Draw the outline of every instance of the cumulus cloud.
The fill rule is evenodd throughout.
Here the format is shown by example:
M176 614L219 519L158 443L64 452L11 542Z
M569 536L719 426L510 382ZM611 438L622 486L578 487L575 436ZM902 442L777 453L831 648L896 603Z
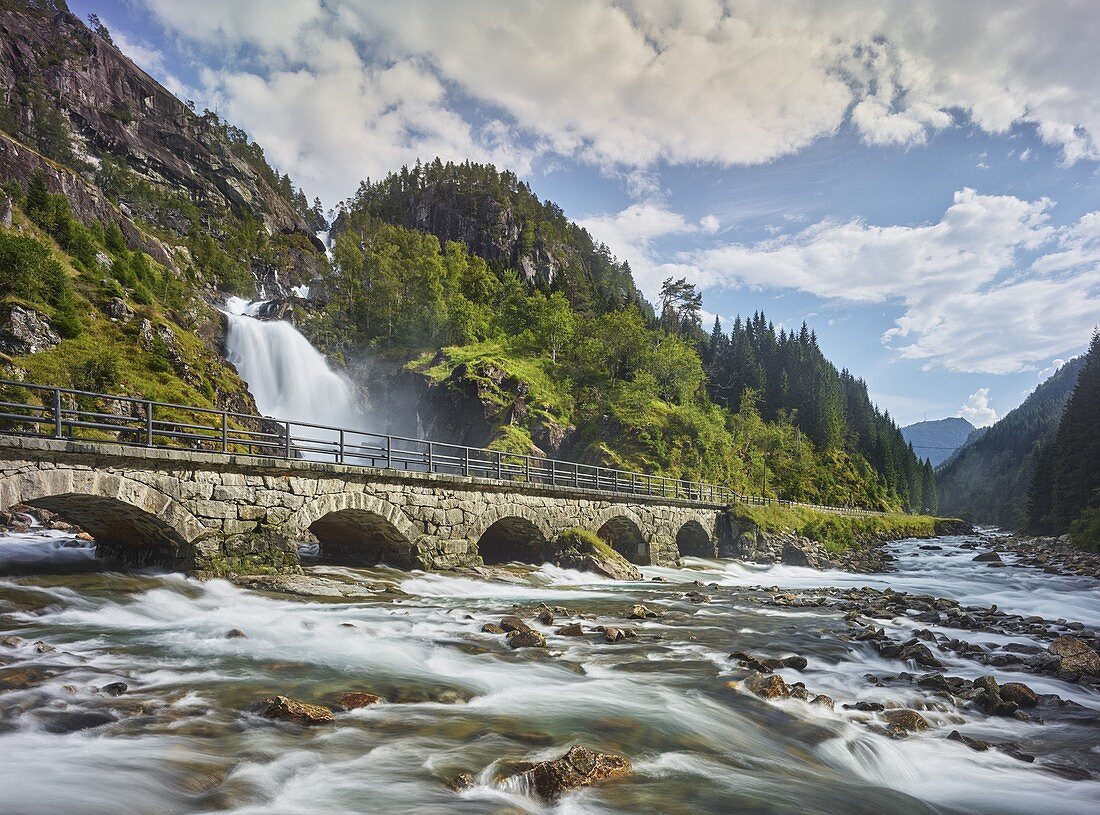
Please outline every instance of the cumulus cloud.
M993 424L998 418L997 411L990 405L989 388L980 388L969 396L966 404L961 407L958 415L967 420L976 427L984 427Z
M438 149L450 155L513 156L524 145L521 161L548 154L577 157L645 181L634 171L664 163L754 164L792 153L849 123L868 144L913 146L962 118L991 133L1002 133L1019 122L1033 123L1042 139L1061 149L1065 162L1100 158L1100 98L1093 89L1099 62L1100 17L1085 3L980 2L961 4L950 0L739 3L701 0L667 2L578 0L538 3L325 0L191 0L144 0L168 29L215 55L242 52L255 66L247 78L230 69L210 74L207 91L224 99L225 110L254 132L283 105L315 97L324 99L294 119L280 157L291 170L321 151L313 146L327 123L351 139L357 150L387 158ZM402 100L386 93L388 76L435 87L415 110L392 111ZM354 188L346 176L354 167L329 166L325 188ZM482 116L499 121L510 134L503 147L494 142L495 129L474 120ZM338 121L317 122L313 114L341 112ZM296 95L282 97L291 74Z
M882 339L902 357L924 361L927 367L998 374L1024 370L1076 346L1095 321L1100 290L1100 212L1089 213L1070 226L1058 228L1049 225L1050 200L1025 201L1012 196L988 196L963 188L937 222L911 226L876 226L862 220L821 222L796 233L751 244L726 244L686 254L681 259L693 269L693 277L701 286L740 285L797 289L830 300L898 305L904 310ZM1028 264L1024 259L1037 252L1037 258Z

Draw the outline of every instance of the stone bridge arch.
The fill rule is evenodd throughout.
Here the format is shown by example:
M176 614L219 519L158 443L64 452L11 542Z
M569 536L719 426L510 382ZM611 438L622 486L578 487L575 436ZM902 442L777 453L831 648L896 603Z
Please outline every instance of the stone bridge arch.
M675 537L676 547L679 557L691 557L714 558L717 554L715 519L711 518L708 526L705 519L701 519L697 517L681 518Z
M537 508L517 503L507 503L489 508L470 526L469 541L476 545L477 554L486 563L490 564L517 561L539 564L546 560L555 531L548 517L549 511L544 508Z
M192 570L197 566L197 543L211 531L178 501L156 487L118 474L90 469L58 467L52 469L31 471L0 479L0 509L5 510L18 503L51 511L88 532L95 540L97 557L117 559L130 566L161 566L166 568Z
M421 532L400 507L382 498L359 491L322 494L311 499L292 515L285 525L287 533L301 538L307 530L318 538L321 557L352 565L374 565L382 563L405 569L415 568L421 564L417 543Z
M629 507L613 505L596 512L589 522L590 529L629 561L637 565L650 565L652 561L650 538L647 532L652 526L652 521L647 522Z

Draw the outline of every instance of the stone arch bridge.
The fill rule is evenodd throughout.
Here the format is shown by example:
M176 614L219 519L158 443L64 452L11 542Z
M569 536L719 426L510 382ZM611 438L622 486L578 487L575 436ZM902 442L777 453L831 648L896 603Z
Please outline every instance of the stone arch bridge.
M729 534L725 508L714 503L429 473L373 469L299 460L278 461L237 455L28 437L0 436L0 511L20 503L49 510L89 532L96 540L97 553L133 565L156 565L195 573L245 572L298 565L298 540L316 540L324 557L351 564L387 563L402 568L440 569L521 560L540 561L562 531L578 526L596 533L627 559L638 565L672 565L683 555L714 557Z

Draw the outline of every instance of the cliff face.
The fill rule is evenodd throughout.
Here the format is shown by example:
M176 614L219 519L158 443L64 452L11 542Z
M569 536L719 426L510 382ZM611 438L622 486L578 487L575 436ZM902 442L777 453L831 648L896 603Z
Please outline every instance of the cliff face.
M301 232L311 238L318 227L273 188L277 180L255 147L244 142L241 132L227 127L211 115L197 115L104 38L90 30L60 3L17 4L0 3L0 99L5 113L4 125L15 137L58 162L91 175L95 164L106 158L118 161L150 185L175 192L182 191L213 220L226 209L262 221L270 232ZM62 141L69 135L71 153ZM59 154L49 155L53 145Z

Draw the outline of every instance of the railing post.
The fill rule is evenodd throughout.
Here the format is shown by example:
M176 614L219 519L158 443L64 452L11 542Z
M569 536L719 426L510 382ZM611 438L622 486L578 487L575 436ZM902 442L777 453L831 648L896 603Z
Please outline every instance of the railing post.
M501 451L497 450L496 453L495 467L496 471L496 480L502 480L501 468L502 460L502 456Z
M62 423L61 398L61 390L58 388L53 388L53 404L54 434L55 438L62 438L63 434Z
M556 485L556 460L550 459L550 483L552 487Z
M600 482L601 468L598 466L596 466L595 471L595 489L598 491L600 488Z
M153 447L153 402L149 400L145 400L145 423L146 447Z
M524 482L530 484L530 457L525 455L524 460Z
M226 411L221 411L221 445L222 453L228 453L228 415Z
M345 462L345 431L340 428L339 435L339 446L337 452L337 463L342 464Z
M463 453L462 458L462 475L469 478L469 448L464 446L462 449Z
M427 446L427 465L429 473L434 473L433 446L432 441L428 441Z
M386 436L386 469L392 469L392 436Z
M291 424L289 420L285 422L284 452L284 456L288 461L291 457Z

